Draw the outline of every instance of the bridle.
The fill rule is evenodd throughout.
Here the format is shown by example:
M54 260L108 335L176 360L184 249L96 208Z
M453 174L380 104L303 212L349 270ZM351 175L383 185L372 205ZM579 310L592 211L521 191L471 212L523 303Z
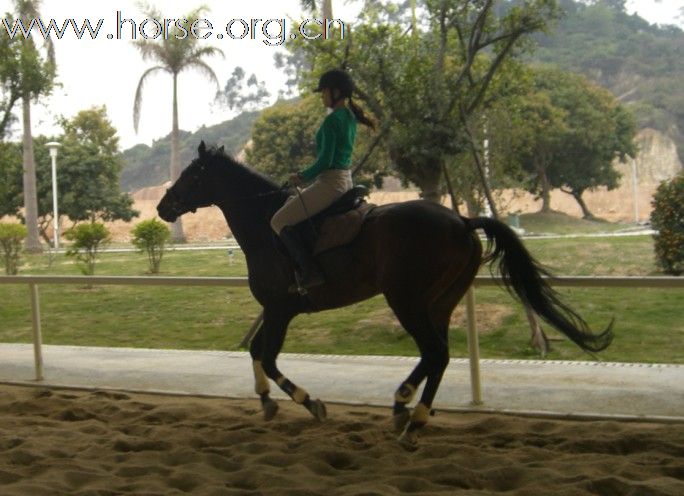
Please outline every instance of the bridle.
M171 187L166 190L166 196L168 200L167 207L174 215L179 216L187 212L195 213L197 208L187 208L187 205L181 200L179 196Z
M167 207L175 214L179 216L187 212L195 213L198 207L190 208L175 190L173 186L166 190L166 195L168 199ZM272 196L279 195L286 189L291 186L287 182L278 189L237 198L226 198L226 201L234 203L237 202L245 202L252 201ZM204 166L202 166L197 173L193 175L188 179L192 186L187 189L190 191L200 188L203 181Z
M168 208L173 211L174 214L179 216L187 212L196 213L197 207L193 208L189 208L187 204L183 201L178 193L174 189L175 184L166 190L166 195L168 199ZM190 191L198 189L202 183L203 172L205 171L205 167L203 164L200 168L198 173L194 174L190 177L191 187L187 189Z

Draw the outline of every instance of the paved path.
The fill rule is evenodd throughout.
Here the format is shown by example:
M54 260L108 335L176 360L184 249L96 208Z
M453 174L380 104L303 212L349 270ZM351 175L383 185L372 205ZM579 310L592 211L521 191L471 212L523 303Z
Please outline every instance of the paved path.
M684 422L684 366L675 365L519 360L481 360L483 404L479 409L589 416L661 417L665 420ZM34 381L33 346L17 344L0 344L0 382L24 384L129 390L133 391L249 398L254 398L251 361L247 353L60 346L44 346L44 382ZM281 354L279 367L290 379L324 401L389 406L396 388L415 365L417 359L406 357L371 357ZM466 359L452 359L435 402L435 408L470 409L469 365ZM274 397L286 398L275 386Z

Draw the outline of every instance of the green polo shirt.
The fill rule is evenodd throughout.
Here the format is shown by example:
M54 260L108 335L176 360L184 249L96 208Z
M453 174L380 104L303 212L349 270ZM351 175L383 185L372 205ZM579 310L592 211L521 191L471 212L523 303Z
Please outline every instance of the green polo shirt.
M344 106L336 109L326 117L316 134L317 160L300 174L305 180L312 180L322 172L331 169L349 169L351 165L351 158L356 132L357 122L353 113L348 107Z

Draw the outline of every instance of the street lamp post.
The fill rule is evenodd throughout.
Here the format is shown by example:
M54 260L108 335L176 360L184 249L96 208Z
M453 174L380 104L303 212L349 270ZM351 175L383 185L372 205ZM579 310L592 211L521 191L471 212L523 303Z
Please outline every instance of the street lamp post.
M49 142L45 144L48 147L51 159L52 177L53 214L53 242L55 251L59 248L59 216L58 211L57 190L56 161L58 149L62 145L57 142Z

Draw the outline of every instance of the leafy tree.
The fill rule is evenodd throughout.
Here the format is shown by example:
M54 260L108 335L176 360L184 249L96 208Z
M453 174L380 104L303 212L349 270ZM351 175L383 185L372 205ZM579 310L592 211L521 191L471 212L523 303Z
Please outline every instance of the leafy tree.
M333 40L317 43L291 43L292 50L303 50L314 65L314 71L304 84L310 86L318 74L331 67L345 67L352 73L357 85L356 97L364 101L382 124L380 133L385 136L387 148L394 166L405 179L419 186L425 199L438 201L441 196L441 180L447 161L467 149L466 129L482 104L493 81L501 69L522 46L529 35L545 28L548 22L556 16L555 2L550 0L534 0L512 8L502 16L495 16L495 1L469 2L446 0L441 2L424 1L419 4L424 17L409 36L406 29L388 20L396 11L396 7L382 2L368 2L353 33L343 41Z
M25 226L21 224L7 223L0 223L0 247L2 250L2 254L5 267L5 271L7 275L16 275L18 272L18 267L22 244L27 234L27 230Z
M146 253L148 258L149 270L150 274L158 274L165 249L166 244L169 240L171 236L170 231L166 224L156 219L150 219L138 223L131 232L133 237L132 241L133 245L141 251Z
M71 119L62 118L60 121L65 131L60 137L37 137L35 141L37 162L38 222L41 235L49 244L49 227L53 219L51 161L45 144L50 141L59 141L62 145L59 152L57 173L60 214L74 222L86 220L130 220L138 214L132 207L132 199L119 191L119 179L122 167L122 160L118 148L118 138L115 130L107 118L105 107L83 110ZM21 153L19 145L0 142L0 178L4 178L0 185L0 215L14 215L21 218Z
M193 36L183 35L176 25L169 30L168 36L160 36L158 41L154 40L142 40L134 43L136 47L140 52L143 59L157 64L145 71L139 81L135 96L133 112L134 126L137 132L140 116L143 88L150 76L159 72L166 72L172 76L173 90L171 148L170 178L173 183L180 175L181 170L180 155L180 142L178 118L178 101L177 94L178 76L183 70L195 69L200 71L218 86L218 80L212 68L205 62L205 58L216 55L224 55L220 49L208 46L198 46L199 40ZM180 242L185 240L180 217L173 225L173 241ZM202 18L207 9L201 6L183 17L188 20L190 25L196 20ZM160 19L165 18L157 9L147 6L146 17Z
M246 150L246 159L249 164L269 176L285 180L289 175L301 169L303 164L315 161L315 146L313 138L321 119L320 105L313 96L294 102L279 102L261 112L253 127L252 138L252 146Z
M461 198L466 202L468 216L481 215L486 205L490 208L492 216L499 218L502 211L506 209L506 205L501 203L502 191L509 188L519 188L529 182L529 175L522 168L514 151L516 147L521 148L535 138L536 131L526 119L521 107L519 95L511 95L493 103L483 110L477 119L473 119L476 124L472 130L472 146L467 150L460 153L447 163L451 182L456 198ZM481 160L481 166L486 170L486 178L481 178L476 160ZM491 198L488 197L484 187L485 183L489 185Z
M625 162L627 157L634 157L636 153L636 145L633 140L636 132L636 128L633 117L621 105L616 105L612 108L603 109L604 113L598 108L599 102L595 102L596 106L590 107L595 114L591 116L583 116L579 121L571 124L574 129L571 140L566 143L565 152L559 155L552 168L552 184L557 186L564 192L571 195L578 203L586 220L594 218L583 199L584 192L603 185L610 191L619 186L620 175L614 167L615 159ZM605 92L605 96L612 99L612 95ZM598 125L602 120L605 125Z
M553 188L548 171L554 160L555 151L564 148L564 137L567 132L567 110L553 104L551 92L541 90L535 82L544 78L532 71L528 71L529 79L519 94L508 99L509 121L494 121L492 141L496 144L494 156L499 160L509 160L512 165L516 165L526 172L527 176L523 176L521 184L533 193L538 193L542 200L542 212L550 212L550 193Z
M23 187L25 216L28 233L26 240L27 250L34 252L43 251L39 241L38 224L38 214L36 184L36 170L31 123L31 101L42 95L47 95L52 91L56 70L54 47L50 39L44 40L44 50L42 54L32 37L15 44L15 49L5 53L15 57L12 63L13 69L9 74L5 74L6 79L3 83L10 81L10 86L18 89L22 102L23 132ZM18 19L22 20L25 26L29 25L31 19L40 17L39 6L40 0L15 0L14 4Z
M550 211L550 190L556 187L573 196L580 206L586 219L593 217L582 198L583 192L602 186L612 189L618 186L619 175L612 165L615 159L625 160L627 156L635 156L636 146L633 140L636 128L632 117L609 92L590 82L585 77L548 68L538 68L535 73L532 93L526 96L521 111L527 115L525 121L528 132L522 136L518 146L518 153L522 155L520 159L524 168L536 176L530 190L540 192L543 201L542 212Z
M133 200L127 195L119 191L119 180L123 166L118 144L119 140L116 130L108 119L105 107L95 107L78 112L72 119L61 118L60 122L64 130L64 135L60 140L62 144L59 161L60 167L60 212L76 222L86 220L93 222L99 219L105 221L119 220L129 221L139 213L132 209Z
M64 233L66 239L72 242L72 244L65 254L71 257L82 263L79 267L81 271L84 275L93 275L95 271L95 266L100 249L110 241L110 233L104 224L96 222L78 224Z
M239 66L234 69L233 73L224 86L224 89L217 94L217 100L230 109L255 110L263 106L270 94L266 88L264 82L257 79L256 75L252 74L245 80L246 72Z
M8 36L0 36L0 141L8 135L9 129L16 119L13 113L15 105L21 98L21 93L19 71L19 66L20 58L17 51L20 49L19 40L13 40Z
M23 204L22 185L22 174L21 165L22 161L21 146L14 143L0 141L0 218L4 216L17 216Z
M668 182L661 183L657 190L652 202L653 210L651 216L652 226L659 232L654 235L656 260L657 264L668 274L681 275L684 271L684 173L680 173Z

